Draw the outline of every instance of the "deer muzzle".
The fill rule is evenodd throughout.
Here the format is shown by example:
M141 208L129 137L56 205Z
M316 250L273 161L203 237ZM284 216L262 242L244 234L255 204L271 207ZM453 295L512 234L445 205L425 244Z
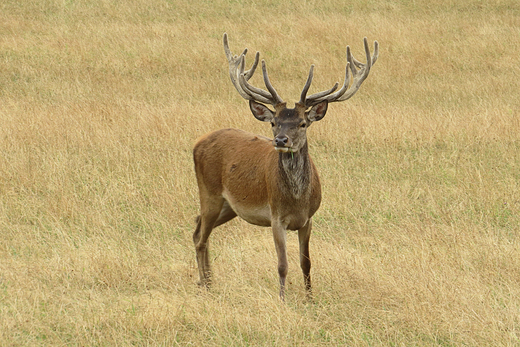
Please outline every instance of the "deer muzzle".
M278 152L287 152L291 150L293 145L293 144L290 138L285 135L277 135L273 140L273 145Z

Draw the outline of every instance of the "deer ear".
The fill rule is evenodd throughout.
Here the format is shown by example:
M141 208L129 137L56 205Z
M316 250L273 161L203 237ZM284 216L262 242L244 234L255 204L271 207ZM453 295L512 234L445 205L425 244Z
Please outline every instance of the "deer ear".
M312 107L310 111L308 111L306 115L309 121L313 122L321 120L325 115L328 107L328 101L324 100L326 101L321 102L318 104Z
M256 102L252 100L249 101L250 108L255 118L261 121L265 122L269 122L273 120L274 118L274 112L264 105Z

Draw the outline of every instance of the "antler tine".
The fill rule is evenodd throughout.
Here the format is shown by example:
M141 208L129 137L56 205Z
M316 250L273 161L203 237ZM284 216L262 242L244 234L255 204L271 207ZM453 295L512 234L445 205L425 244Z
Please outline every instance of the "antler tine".
M264 82L267 88L272 96L272 100L274 101L273 105L276 105L284 102L278 94L272 85L269 79L267 71L266 64L264 60L262 60L262 68L264 80Z
M306 96L311 84L313 77L313 73L314 65L311 65L310 71L309 72L309 76L305 85L302 91L299 103L300 104L304 106L313 106L312 101L310 105L309 103L311 100L319 98L332 93L333 92L338 88L338 83L336 82L334 86L331 89L317 93L310 95L312 96L306 97Z
M365 51L367 62L371 61L371 65L374 65L377 60L379 52L379 46L378 41L374 41L374 53L372 57L370 57L370 51L368 47L368 42L367 38L364 38L364 43ZM349 53L352 59L352 60L356 66L356 67L360 68L366 65L360 62L351 55L350 52L347 52L347 56ZM349 47L346 48L349 49Z
M308 91L312 82L313 76L314 64L312 64L310 68L309 75L305 85L302 91L300 99L299 104L304 105L305 105L306 97Z
M256 87L248 83L244 76L240 76L239 82L243 90L254 100L262 102L271 104L275 106L280 103L283 103L283 101L279 96L274 88L270 82L267 72L265 60L262 60L262 66L264 81L269 92L262 89Z
M378 58L379 52L379 45L378 41L374 41L374 53L372 57L372 65L374 65Z
M311 101L316 99L321 98L336 91L339 85L339 84L337 81L334 86L331 89L313 94L310 96L306 98L306 105L313 106L312 102L310 105L308 101Z
M344 83L341 89L336 92L337 93L331 94L338 88L339 84L337 81L331 89L313 94L306 98L305 105L309 107L317 104L325 100L330 98L331 100L344 94L348 88L350 81L350 76L348 71L349 69L350 63L347 63L346 67L346 71Z
M245 79L248 80L250 79L256 70L257 66L258 66L260 53L258 52L256 52L254 62L252 66L249 70L245 72ZM245 54L244 56L244 63L245 61Z
M224 33L223 40L226 57L228 61L229 67L229 72L230 78L235 88L244 99L250 99L250 97L240 86L239 80L242 73L244 73L245 63L245 56L247 53L247 48L243 51L241 55L233 55L229 47L227 33ZM255 61L251 68L245 74L250 78L254 72L258 63L258 58L259 54L258 52Z
M347 63L346 68L345 81L342 88L338 91L334 93L331 92L327 93L316 93L306 98L306 105L311 106L323 101L334 102L344 101L350 98L357 92L361 85L367 77L373 64L377 61L379 50L379 46L377 41L374 42L374 54L371 56L367 38L364 38L364 45L366 57L366 63L362 63L352 56L349 45L347 46L346 53ZM349 68L352 73L353 79L352 85L349 88L350 79Z
M269 104L276 105L276 103L271 94L267 92L248 83L246 79L244 74L241 74L239 78L240 86L245 93L249 96L248 100L255 100L260 102Z
M365 64L361 63L354 58L350 51L349 47L347 47L347 59L352 62L351 67L352 74L354 78L353 82L349 89L343 95L338 97L335 101L344 101L352 97L359 89L361 85L368 76L371 68L377 59L378 55L378 43L376 40L374 43L374 53L372 57L371 56L367 38L364 38L364 45L366 57L367 62ZM359 68L359 71L355 68Z
M259 63L259 52L256 53L254 62L249 70L245 71L245 57L247 53L247 47L240 56L233 55L229 47L227 33L224 33L223 40L225 53L229 64L229 72L231 80L236 89L243 98L247 100L255 100L264 103L275 105L283 102L270 83L264 61L262 61L262 66L265 84L270 93L267 92L248 83L248 81L253 75Z

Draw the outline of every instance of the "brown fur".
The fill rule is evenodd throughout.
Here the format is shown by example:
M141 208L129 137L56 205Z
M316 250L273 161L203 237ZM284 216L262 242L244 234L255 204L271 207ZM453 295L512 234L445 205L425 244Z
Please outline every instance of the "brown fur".
M278 270L280 278L280 296L283 300L287 266L286 243L286 230L298 230L300 249L300 261L304 277L305 286L309 296L311 292L309 241L312 223L311 218L319 207L321 200L321 188L317 170L308 153L306 130L313 121L321 119L326 111L326 103L315 106L312 110L306 112L304 107L298 106L294 109L276 106L276 113L263 105L252 102L252 109L257 119L272 122L274 139L287 138L286 146L295 152L278 152L273 145L275 141L237 129L221 129L205 135L198 140L193 151L196 175L199 189L201 212L193 238L195 243L201 284L208 286L210 281L210 271L207 246L207 241L213 228L239 216L250 223L261 226L272 226L278 258ZM317 111L322 113L316 118Z

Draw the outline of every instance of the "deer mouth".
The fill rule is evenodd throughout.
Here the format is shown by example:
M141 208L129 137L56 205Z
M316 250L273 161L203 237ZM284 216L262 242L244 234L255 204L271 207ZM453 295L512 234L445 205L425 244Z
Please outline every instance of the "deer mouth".
M282 147L274 146L275 150L280 153L294 152L295 151L291 148L293 147Z

